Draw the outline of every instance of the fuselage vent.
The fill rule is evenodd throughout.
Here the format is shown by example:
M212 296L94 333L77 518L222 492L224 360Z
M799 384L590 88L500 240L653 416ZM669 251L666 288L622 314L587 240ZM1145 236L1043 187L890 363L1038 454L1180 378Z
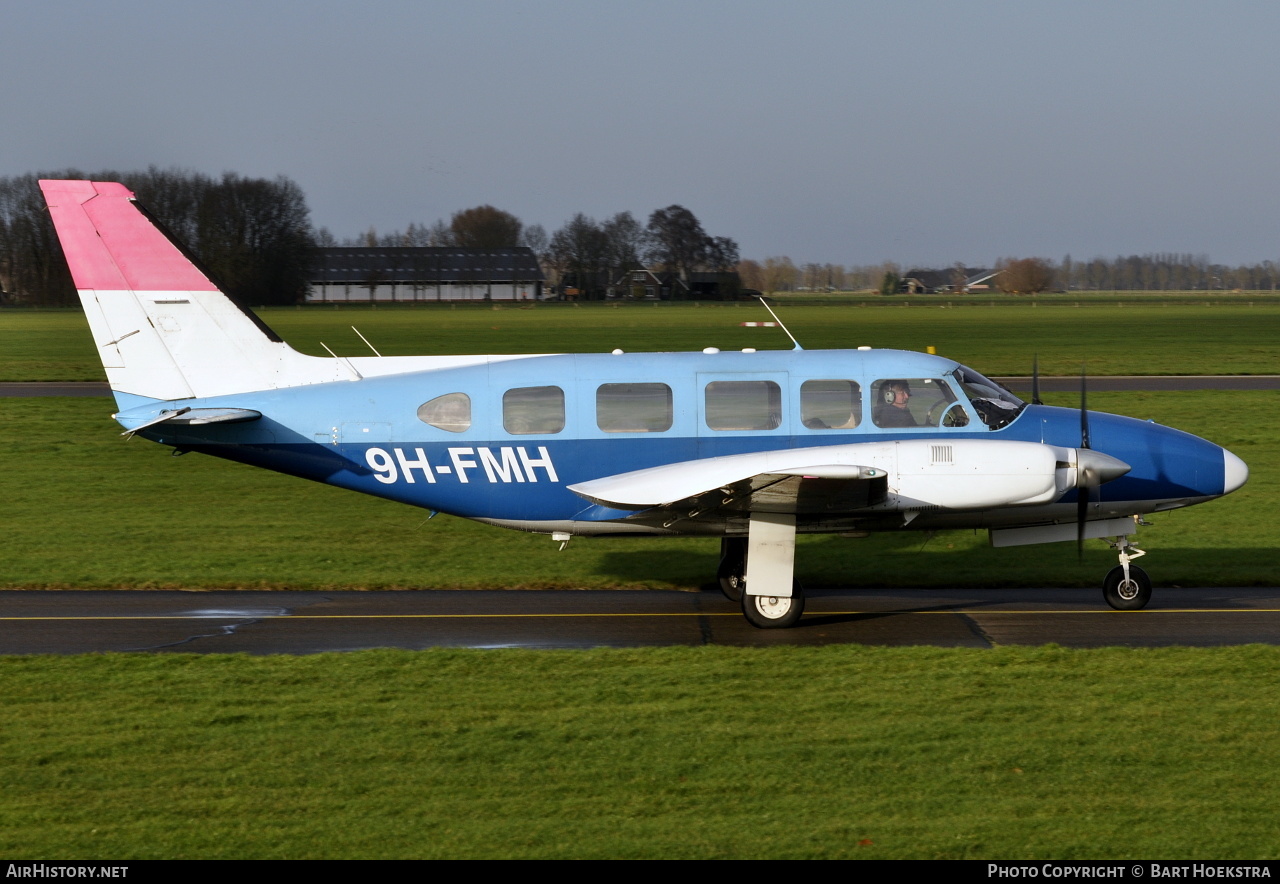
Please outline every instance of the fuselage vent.
M948 464L953 463L953 446L949 445L931 445L931 451L932 463L937 464L943 463Z

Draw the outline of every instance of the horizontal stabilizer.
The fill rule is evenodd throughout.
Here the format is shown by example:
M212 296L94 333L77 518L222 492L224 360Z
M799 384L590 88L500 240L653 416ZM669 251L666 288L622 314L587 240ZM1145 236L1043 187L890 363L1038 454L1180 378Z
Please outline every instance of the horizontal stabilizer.
M239 423L253 421L261 418L261 413L255 410L234 408L182 408L160 412L159 416L127 429L122 435L128 437L144 429L163 423L185 426L196 426L223 423Z

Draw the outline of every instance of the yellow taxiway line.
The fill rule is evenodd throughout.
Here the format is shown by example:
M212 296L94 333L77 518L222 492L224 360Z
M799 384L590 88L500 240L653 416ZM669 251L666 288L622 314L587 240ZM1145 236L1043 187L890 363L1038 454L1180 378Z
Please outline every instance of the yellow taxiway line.
M622 613L488 613L454 614L257 614L194 615L0 616L0 622L17 621L69 621L222 620L279 619L319 620L400 619L535 619L580 618L665 617L741 617L740 612L644 612ZM1280 613L1280 609L1192 609L1188 608L1124 611L1107 609L1055 610L1016 610L966 609L921 611L909 610L811 610L806 612L809 616L858 615L1042 615L1083 614L1119 615L1198 614L1245 614Z

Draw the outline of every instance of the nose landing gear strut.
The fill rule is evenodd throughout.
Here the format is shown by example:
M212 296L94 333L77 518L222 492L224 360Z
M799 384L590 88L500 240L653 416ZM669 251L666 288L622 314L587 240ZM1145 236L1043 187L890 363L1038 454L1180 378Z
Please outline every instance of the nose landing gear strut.
M1142 568L1131 564L1133 560L1147 554L1130 542L1128 536L1122 535L1114 541L1107 541L1113 550L1117 550L1120 564L1109 572L1104 580L1103 589L1104 599L1111 608L1118 610L1138 610L1144 608L1150 600L1152 588L1150 578Z

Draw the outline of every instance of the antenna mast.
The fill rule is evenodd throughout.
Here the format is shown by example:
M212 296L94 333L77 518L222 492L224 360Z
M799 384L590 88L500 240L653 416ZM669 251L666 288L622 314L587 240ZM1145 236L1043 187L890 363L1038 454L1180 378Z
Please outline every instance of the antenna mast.
M802 351L803 348L798 341L768 304L764 297L760 295L759 299L762 304L778 324L792 341L794 345L793 350Z

